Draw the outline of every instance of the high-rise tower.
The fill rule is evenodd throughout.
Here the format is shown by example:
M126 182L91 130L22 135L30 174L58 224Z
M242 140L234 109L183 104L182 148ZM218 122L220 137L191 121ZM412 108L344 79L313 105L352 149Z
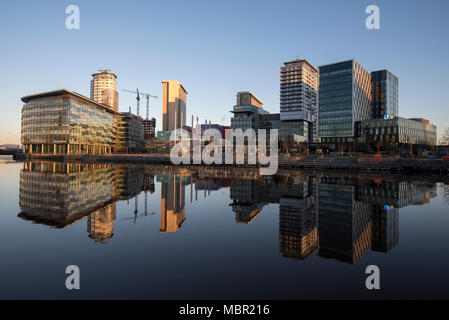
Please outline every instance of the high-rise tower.
M103 70L99 70L99 73L92 74L91 87L90 98L95 101L109 106L112 110L118 111L118 93L116 89L117 85L116 80L117 76L114 74L109 72L110 70L107 69Z
M318 77L318 71L306 60L300 60L298 59L284 63L280 70L280 120L284 122L281 128L281 136L294 134L297 135L304 135L304 138L310 142L313 142L317 140ZM284 135L282 128L289 130Z
M175 129L181 129L185 126L186 122L186 102L187 92L179 81L173 80L163 80L163 116L162 131L171 131Z
M320 78L319 89L319 102L318 125L319 136L322 142L329 143L353 143L355 134L355 122L370 119L372 107L371 74L362 67L355 59L331 64L319 67L319 74Z
M371 73L372 83L372 110L371 119L390 119L398 116L398 78L387 70L379 70Z

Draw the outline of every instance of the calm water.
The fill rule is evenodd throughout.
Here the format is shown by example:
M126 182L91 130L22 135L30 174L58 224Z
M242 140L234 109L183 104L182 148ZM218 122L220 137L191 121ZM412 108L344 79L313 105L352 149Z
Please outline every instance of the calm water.
M282 173L274 177L259 177L250 171L190 171L178 168L100 164L70 164L46 162L17 163L3 156L0 160L0 245L2 257L0 267L0 298L150 298L167 299L262 298L279 299L302 298L449 298L449 209L449 186L442 183L446 178L353 175L333 173L310 174L303 172ZM65 267L72 264L79 266L81 273L81 290L68 291L65 287ZM365 268L372 264L379 266L381 290L369 292L365 287Z

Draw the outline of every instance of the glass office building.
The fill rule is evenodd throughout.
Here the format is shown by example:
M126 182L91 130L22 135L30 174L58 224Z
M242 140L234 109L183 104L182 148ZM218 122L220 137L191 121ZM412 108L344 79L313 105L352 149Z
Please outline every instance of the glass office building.
M392 119L373 119L357 122L356 127L357 144L365 145L373 151L379 149L379 151L398 151L404 146L415 145L415 152L418 152L420 149L429 148L437 144L437 129L435 125L430 124L428 120L419 118L415 119L410 119L398 117Z
M398 78L387 70L382 70L380 71L376 71L371 73L372 83L372 110L371 119L378 119L382 118L389 119L398 116Z
M319 68L320 81L319 86L319 91L318 132L322 142L353 142L354 133L354 125L356 121L370 119L371 115L371 76L355 59L323 66Z
M239 106L238 108L234 107L233 111L232 111L234 115L231 119L231 129L240 129L245 130L251 128L257 130L258 126L259 118L260 113L268 114L268 112L262 109L251 106Z
M26 153L50 154L103 154L111 152L114 144L115 132L115 125L114 114L118 113L106 106L74 92L63 89L24 97L21 99L25 104L22 109L21 132L21 142Z
M282 121L280 125L279 136L279 140L282 142L287 142L292 145L299 143L303 143L312 142L312 128L313 124L309 122L305 121Z
M268 111L263 110L263 104L255 95L248 91L237 92L237 104L233 108L232 112L233 116L231 119L231 126L232 130L239 129L245 130L251 128L255 130L259 129L260 116L269 114Z
M143 152L145 147L144 138L144 127L141 118L131 113L121 113L115 116L116 118L116 133L115 146L114 153L138 153Z
M289 127L299 126L304 127L306 126L310 128L310 139L306 134L305 139L311 142L317 142L317 119L318 97L318 71L306 60L301 60L297 59L284 63L280 70L280 119L284 122L290 121L295 122L308 122L308 125L300 124L293 124ZM297 135L304 135L300 132L292 131L291 133Z
M259 128L267 130L276 129L280 130L279 129L281 125L280 116L279 112L275 114L261 114L259 117Z

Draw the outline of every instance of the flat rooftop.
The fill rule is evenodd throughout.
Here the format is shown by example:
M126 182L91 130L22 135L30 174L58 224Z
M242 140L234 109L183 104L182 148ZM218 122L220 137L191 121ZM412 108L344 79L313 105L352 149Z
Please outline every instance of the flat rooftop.
M35 94L22 97L21 100L22 102L27 103L31 101L32 100L50 97L54 97L64 95L70 95L89 103L96 105L96 106L106 110L107 111L116 114L120 113L112 109L108 106L104 104L100 103L97 102L78 93L70 91L66 89L59 89L57 90L49 91Z
M284 62L285 67L286 66L290 64L300 63L304 63L308 65L310 67L316 72L318 72L318 70L310 63L306 60L304 59L294 59L296 60L288 61L289 62Z

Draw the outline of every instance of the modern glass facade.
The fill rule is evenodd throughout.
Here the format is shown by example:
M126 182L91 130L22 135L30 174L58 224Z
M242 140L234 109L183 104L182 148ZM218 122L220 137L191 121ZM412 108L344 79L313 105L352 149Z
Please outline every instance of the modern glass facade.
M269 114L268 111L263 110L263 104L255 95L248 91L242 92L237 92L237 104L233 108L231 112L235 115L231 119L231 129L240 129L245 130L251 128L257 130L259 127L260 116Z
M312 123L305 121L299 120L297 121L281 121L279 133L279 140L282 142L287 142L291 144L306 142L312 142L311 137L312 130L310 129L313 125Z
M387 119L398 116L398 78L387 70L382 70L380 71L376 71L371 73L372 83L372 110L371 119L378 119L383 118Z
M144 129L141 118L134 115L130 113L122 113L116 116L116 124L117 128L116 133L115 147L114 152L117 153L139 153L144 151Z
M240 129L245 130L251 128L255 129L256 125L256 121L255 116L256 118L257 114L251 113L246 113L240 112L233 115L235 116L231 118L231 127L233 130L236 129Z
M369 119L371 115L371 75L359 64L354 60L347 61L319 67L320 78L319 89L319 109L318 126L319 136L323 142L351 142L354 132L354 125L355 121Z
M101 154L111 152L114 143L115 131L114 112L107 107L75 93L65 90L60 90L21 98L26 104L22 107L21 141L26 153L53 154Z
M286 62L280 70L280 119L283 121L309 121L312 135L311 142L317 141L317 120L318 98L318 71L306 60L297 60Z
M377 148L377 144L380 149L388 149L393 148L399 144L407 144L427 146L434 146L437 142L437 128L424 119L409 119L397 117L393 119L374 119L363 121L357 123L357 142L361 144L365 144L369 145L373 148Z
M261 129L271 130L272 129L280 129L281 122L280 119L280 114L261 114L259 117L259 125Z

